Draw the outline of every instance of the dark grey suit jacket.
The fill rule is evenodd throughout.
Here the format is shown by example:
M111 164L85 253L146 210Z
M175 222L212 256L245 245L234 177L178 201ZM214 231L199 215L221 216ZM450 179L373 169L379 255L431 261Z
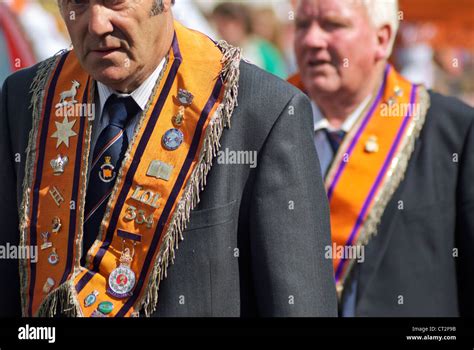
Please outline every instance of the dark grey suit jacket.
M324 247L330 243L330 233L327 200L319 172L319 166L313 144L311 108L308 99L300 92L281 80L242 61L238 100L239 104L232 117L232 127L224 132L221 140L222 150L237 151L253 150L258 152L257 168L251 169L248 165L218 164L215 159L199 204L192 213L190 222L177 252L176 261L168 270L168 278L161 283L156 316L335 316L337 312L331 260L324 259ZM21 201L25 154L31 122L29 87L36 71L36 66L16 73L8 78L3 87L0 111L0 244L18 244L18 206ZM0 260L0 315L20 315L18 264L16 260ZM17 153L21 155L21 162L15 163L14 157Z
M365 261L358 265L354 275L358 278L355 316L412 316L416 317L447 316L474 316L474 110L456 99L430 92L431 103L423 130L417 142L404 179L393 196L384 213L376 236L370 241L365 251Z

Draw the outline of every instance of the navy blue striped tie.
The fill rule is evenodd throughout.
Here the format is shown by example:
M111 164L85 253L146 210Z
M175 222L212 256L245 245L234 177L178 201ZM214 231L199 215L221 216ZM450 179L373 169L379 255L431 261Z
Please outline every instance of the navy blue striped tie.
M138 111L139 107L132 97L119 97L113 93L108 99L104 107L104 111L107 110L110 118L109 125L101 132L94 148L86 196L84 224L83 255L83 259L97 237L100 225L120 167L126 151L128 147L128 142L127 135L125 130L128 120L134 116Z
M324 131L332 149L334 154L336 154L346 134L346 132L342 130L332 131L330 131L326 129L324 129Z

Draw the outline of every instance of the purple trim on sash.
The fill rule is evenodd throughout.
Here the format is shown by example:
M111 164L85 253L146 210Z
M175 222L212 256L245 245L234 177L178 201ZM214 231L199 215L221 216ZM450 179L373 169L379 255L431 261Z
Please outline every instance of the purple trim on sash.
M80 180L81 168L81 164L83 141L82 143L85 127L85 122L86 116L79 116L80 120L80 126L78 136L78 143L76 151L73 186L72 190L71 199L75 203L77 203L78 195L78 188ZM74 259L73 253L75 240L76 230L77 206L75 210L70 210L68 244L68 252L66 266L60 284L64 283L71 272ZM88 93L90 78L89 78L85 87L82 104L86 106L88 99Z
M382 97L383 93L385 89L387 79L391 66L387 64L384 75L383 83L378 91L376 99L373 102L369 111L365 117L362 123L353 139L352 139L349 147L346 153L350 156L358 141L364 130L371 118ZM331 200L335 187L347 163L343 161L341 161L335 176L328 190L328 200Z
M37 237L37 215L39 203L39 194L42 178L45 154L45 148L48 135L50 115L51 107L58 78L63 65L69 53L67 51L60 59L57 66L48 89L48 93L45 105L45 111L43 115L42 130L38 150L38 156L37 167L33 189L32 209L31 213L30 232L30 246L37 246L36 235ZM30 263L30 269L31 273L30 275L29 296L28 315L32 317L32 309L34 293L34 289L36 281L36 264Z
M348 240L345 245L351 245L363 222L365 216L370 204L372 201L380 184L384 177L392 161L394 154L398 147L406 129L406 127L412 115L412 108L416 95L417 87L416 85L412 85L410 100L410 104L406 115L388 154L378 175L365 201L362 209L358 217ZM335 275L336 281L339 280L344 265L347 259L343 258L339 262Z
M104 242L102 244L93 261L93 266L90 274L86 274L80 279L76 285L76 290L78 294L98 270L100 263L112 240L119 217L121 209L125 202L128 193L131 187L134 176L149 139L154 129L159 116L169 93L178 71L182 58L175 32L172 45L175 60L173 62L162 91L154 108L149 121L146 126L144 133L140 141L129 169L124 180L123 188L118 197L116 206L114 208Z
M134 304L143 286L145 278L147 274L147 270L152 267L152 259L163 232L162 232L170 214L173 206L185 180L187 174L196 155L203 130L204 124L208 118L208 116L219 96L222 88L222 81L218 78L211 95L206 104L202 112L196 127L195 133L185 161L175 184L158 223L151 245L144 262L143 267L145 271L141 271L135 289L134 295L130 298L116 315L116 317L123 317Z
M121 238L128 239L135 241L141 242L142 236L142 235L129 232L125 231L119 229L118 231L117 229L117 236Z

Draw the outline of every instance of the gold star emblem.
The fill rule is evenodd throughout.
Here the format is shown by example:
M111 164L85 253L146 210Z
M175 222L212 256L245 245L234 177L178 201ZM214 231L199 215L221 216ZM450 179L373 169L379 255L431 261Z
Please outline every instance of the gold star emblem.
M57 139L57 143L56 148L58 148L63 142L68 148L69 146L69 138L77 135L72 129L76 121L77 120L74 120L70 122L68 120L66 115L62 123L58 122L55 122L57 130L50 136Z

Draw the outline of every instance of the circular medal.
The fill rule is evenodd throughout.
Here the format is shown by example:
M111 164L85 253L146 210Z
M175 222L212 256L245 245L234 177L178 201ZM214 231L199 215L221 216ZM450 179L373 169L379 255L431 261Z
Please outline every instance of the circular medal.
M101 302L98 306L98 310L102 313L106 315L112 312L114 307L113 303L108 301L104 301L106 302Z
M59 258L58 254L57 254L55 249L53 247L53 252L49 255L48 260L48 261L51 265L55 265L59 262Z
M167 130L163 136L162 141L164 147L168 150L176 150L182 143L184 139L184 135L183 134L179 129L173 128L168 130Z
M84 300L85 307L88 307L92 305L96 302L97 298L97 297L99 294L99 292L95 290L92 293L87 296Z
M126 298L130 296L133 289L135 285L135 274L130 268L130 267L123 264L113 270L109 277L108 284L108 293L113 296L117 298Z

